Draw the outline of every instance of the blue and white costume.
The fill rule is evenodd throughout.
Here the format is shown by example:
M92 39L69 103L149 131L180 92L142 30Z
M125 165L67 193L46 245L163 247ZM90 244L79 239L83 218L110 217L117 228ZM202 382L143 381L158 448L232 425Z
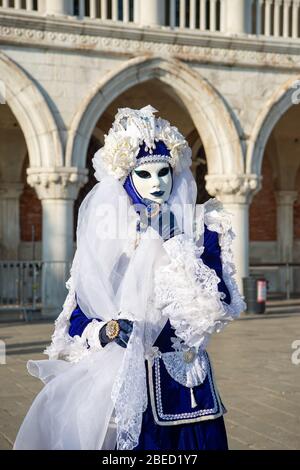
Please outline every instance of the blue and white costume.
M15 449L115 449L179 450L227 449L227 441L223 418L225 410L218 392L206 348L211 334L220 330L243 311L245 305L235 282L231 248L233 236L230 217L215 198L196 208L196 185L190 169L191 151L181 134L166 121L155 118L153 108L147 107L139 111L126 108L119 111L103 148L96 154L93 162L99 182L83 202L79 215L77 249L68 283L69 293L62 312L56 321L52 343L46 351L49 361L28 361L29 372L43 380L45 386L33 403L20 429L15 445ZM173 185L170 198L161 208L172 211L167 236L162 226L141 228L141 211L134 204L150 207L135 190L130 172L142 162L168 161L173 170ZM134 327L126 350L113 343L101 346L99 332L110 319L132 320ZM115 229L120 220L127 226L126 236L116 236Z
M225 410L220 399L207 353L205 352L200 356L205 366L206 377L203 382L192 389L195 403L192 407L190 389L171 376L164 363L157 354L152 365L148 364L148 405L143 417L143 422L138 449L169 450L221 449L225 450L227 446L226 433L222 416ZM220 279L218 286L219 291L225 294L224 302L230 304L231 298L222 276L221 250L218 241L218 234L205 227L203 260L206 265L215 270L217 275ZM174 329L168 320L154 345L163 354L174 354L174 342L175 336ZM69 334L73 337L77 335L81 336L92 320L86 317L78 305L71 315ZM183 366L189 366L189 362L183 362Z

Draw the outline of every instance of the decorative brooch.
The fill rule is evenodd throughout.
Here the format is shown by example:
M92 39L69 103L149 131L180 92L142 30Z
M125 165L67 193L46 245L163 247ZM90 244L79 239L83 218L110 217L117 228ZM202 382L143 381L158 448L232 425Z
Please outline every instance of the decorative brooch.
M105 331L107 336L111 341L117 338L119 334L120 330L120 327L118 321L114 320L112 320L108 322L106 326L106 330Z

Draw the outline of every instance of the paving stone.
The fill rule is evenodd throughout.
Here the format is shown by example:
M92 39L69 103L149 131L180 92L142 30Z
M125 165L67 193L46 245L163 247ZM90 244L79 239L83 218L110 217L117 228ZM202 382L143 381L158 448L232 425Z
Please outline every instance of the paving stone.
M291 345L295 339L300 339L300 314L273 316L269 318L261 318L261 316L243 317L229 325L222 333L214 336L209 347L218 387L228 412L225 417L230 449L238 450L275 449L300 449L300 366L293 365L291 361L292 350ZM34 398L42 388L42 383L28 374L26 364L29 359L46 359L43 351L50 341L53 330L53 323L40 322L31 324L21 323L0 324L0 338L6 342L8 354L6 365L0 365L0 449L11 449L19 427Z

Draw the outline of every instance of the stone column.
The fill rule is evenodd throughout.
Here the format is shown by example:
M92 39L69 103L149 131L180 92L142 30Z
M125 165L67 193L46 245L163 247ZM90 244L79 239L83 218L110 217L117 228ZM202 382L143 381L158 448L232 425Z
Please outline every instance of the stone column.
M48 15L61 16L68 15L72 15L73 13L73 1L71 0L44 0L44 5L45 3L44 10L47 16Z
M135 4L139 11L139 24L142 26L148 26L165 25L165 0L139 0L139 6L137 1Z
M134 0L133 7L134 19L133 17L134 23L139 24L140 20L140 0Z
M294 230L293 219L293 207L298 195L296 191L284 190L280 190L275 193L277 204L277 237L278 259L279 263L289 263L293 261L293 234ZM292 268L287 273L286 269L280 269L280 290L286 293L287 287L290 292L293 290L293 281Z
M73 248L74 244L73 239L73 209L74 201L77 197L80 187L87 182L86 171L75 168L71 168L49 169L43 168L41 169L28 169L28 182L36 191L39 198L42 202L43 213L42 242L42 257L43 265L42 288L43 315L49 317L57 317L61 310L67 292L65 287L65 283L69 276L70 267L74 252Z
M0 181L0 259L18 260L18 255L20 239L20 221L19 198L22 193L24 184L17 182L16 183L10 182L5 183Z
M226 12L225 29L226 33L238 34L241 33L251 33L251 21L252 15L251 8L252 0L230 0L226 2L226 7L225 5Z
M284 190L280 190L275 193L277 205L277 240L279 259L280 262L293 262L293 210L294 203L297 199L297 191Z
M207 183L206 188L210 195L216 197L223 203L224 209L232 214L232 222L233 230L236 236L233 242L233 249L234 261L237 273L236 280L241 292L243 292L243 277L249 276L249 208L251 200L255 193L260 189L259 184L259 178L255 175L207 175L206 178Z
M289 36L290 18L290 9L292 1L290 0L285 0L283 4L283 36L284 38L288 38Z
M298 20L299 10L300 4L300 0L294 0L292 6L292 38L294 39L298 38L299 27Z

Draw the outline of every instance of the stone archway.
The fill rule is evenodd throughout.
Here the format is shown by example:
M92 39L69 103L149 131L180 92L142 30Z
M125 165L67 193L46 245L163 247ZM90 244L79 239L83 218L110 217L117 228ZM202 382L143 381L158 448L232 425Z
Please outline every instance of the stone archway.
M285 264L296 262L300 259L295 254L294 226L295 220L294 203L297 199L296 173L300 165L299 150L298 125L300 113L299 100L299 94L300 76L289 79L272 94L263 109L257 117L249 143L246 161L246 167L248 171L260 175L266 165L264 158L269 158L269 165L273 170L273 199L275 199L272 204L268 201L268 210L267 215L263 205L270 187L270 181L265 178L263 192L259 194L259 206L269 231L273 224L272 235L272 242L269 246L269 252L263 262L268 262L268 258L282 265L281 270L273 276L271 284L275 291L283 293L289 284L289 289L293 290L293 268L284 267ZM266 243L265 237L268 232L264 230L264 234L259 234L256 242ZM256 206L255 218L259 217L259 211ZM275 213L271 225L272 206ZM274 222L278 219L274 230Z
M29 167L27 171L27 182L36 189L38 197L42 202L42 232L42 259L43 263L42 278L42 293L43 311L47 314L56 316L63 303L66 294L65 287L65 282L69 273L69 264L73 256L73 201L76 199L79 187L86 182L86 171L79 171L75 168L65 168L64 151L56 121L46 99L38 87L19 66L2 52L0 52L0 75L5 94L5 102L14 115L23 133L27 148L29 159Z
M295 84L300 84L300 77L295 77L290 79L277 90L269 99L258 116L254 125L253 131L250 137L246 158L246 173L251 173L260 175L261 171L263 156L269 138L273 129L282 116L294 105L293 100L293 95L297 93Z
M108 74L96 84L93 90L84 100L74 118L70 130L66 153L66 165L85 168L85 158L90 138L99 118L114 99L133 86L155 78L163 82L172 88L188 110L198 132L201 136L207 155L209 174L240 174L244 172L243 155L239 135L229 111L221 98L211 85L196 72L178 60L174 59L168 60L161 58L138 57L128 61L118 68Z
M5 91L5 98L7 104L14 114L23 132L28 151L30 164L31 167L48 167L63 166L63 149L55 120L46 100L35 84L17 64L0 50L0 75Z

